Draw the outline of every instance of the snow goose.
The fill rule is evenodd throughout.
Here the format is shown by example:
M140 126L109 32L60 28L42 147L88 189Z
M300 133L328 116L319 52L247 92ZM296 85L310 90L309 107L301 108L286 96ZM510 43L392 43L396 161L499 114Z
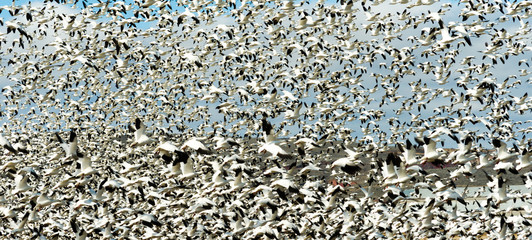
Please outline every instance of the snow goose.
M473 167L472 163L470 162L466 162L466 163L462 165L457 169L451 172L450 177L451 178L456 178L462 175L462 174L466 176L466 177L470 177L474 174L476 173L477 169Z
M516 153L512 153L508 152L506 143L503 142L498 139L493 139L492 144L496 147L497 151L497 160L502 161L510 160L512 158L516 157L517 155Z
M16 174L17 170L17 165L23 161L19 160L12 160L4 163L0 168L0 170L13 174Z
M146 127L144 123L138 118L136 118L134 128L130 126L130 131L134 131L134 140L130 145L130 147L135 147L142 146L156 141L146 135Z
M394 168L394 164L393 161L395 160L391 154L388 154L386 160L384 161L384 165L382 164L382 160L378 162L379 165L382 170L383 180L385 184L390 184L391 180L396 177L396 173Z
M92 165L92 161L91 157L87 156L82 156L80 159L80 167L79 171L77 175L79 177L83 177L88 176L93 174L97 174L98 172L97 170L93 169Z
M299 103L293 110L291 109L286 110L285 112L285 116L284 118L288 120L295 120L299 119L300 115L300 111L302 107L303 104L301 103Z
M423 137L423 142L424 154L422 158L422 163L430 162L433 163L442 163L442 162L440 158L443 154L442 149L437 149L436 146L436 142L430 138L427 137Z
M243 164L235 164L231 165L230 169L234 171L234 177L232 181L230 182L231 186L231 189L227 191L229 192L234 192L239 190L243 188L246 184L242 179L243 174L245 171L249 171L245 165Z
M522 169L532 166L532 161L530 161L530 156L532 155L532 151L528 151L525 147L525 149L523 149L520 156L519 155L518 165L516 168L516 170L520 171Z
M22 232L27 229L26 226L26 224L28 221L30 213L28 210L23 216L19 223L11 222L11 228L12 226L11 234L16 234ZM15 218L11 219L14 221L17 219Z
M496 180L494 198L495 196L496 203L494 204L499 205L511 199L510 198L507 194L506 185L504 180L502 177L498 177Z
M212 154L213 152L195 137L192 137L192 138L188 140L182 145L181 150L185 151L186 150L190 148L197 152L201 154L206 154L204 155Z
M15 178L15 188L12 192L13 195L31 190L34 187L29 186L28 183L29 175L25 173L21 174L23 175L17 175Z
M390 154L388 156L392 155L391 158L393 158L392 162L394 167L396 178L391 181L393 185L394 184L404 183L411 180L413 176L407 174L405 163L405 162L401 160L398 156L393 153L389 153Z
M266 119L266 114L263 114L263 118L261 120L261 125L263 133L265 143L269 143L274 141L277 139L277 135L274 131L272 124Z
M266 153L266 152L270 153L272 157L278 157L284 159L292 159L294 156L291 154L287 152L280 146L272 142L266 142L268 143L264 143L258 150L259 153Z
M450 203L451 200L455 200L463 204L463 205L467 205L466 201L464 199L460 194L455 191L450 189L446 189L446 190L439 192L437 192L437 196L441 198L442 200L442 201Z
M63 141L63 140L60 136L56 131L55 135L60 144L60 145L64 150L67 158L72 158L76 159L83 156L82 155L78 149L77 135L75 131L76 130L71 130L69 136L68 142Z
M76 219L72 218L70 222L70 225L72 229L75 234L76 238L74 239L79 240L84 240L87 238L88 232L86 231L82 228L80 228L76 222Z
M216 145L214 149L217 151L224 149L227 149L236 146L240 147L240 144L232 138L226 138L218 136L216 136L212 138L214 139L212 140L216 141Z
M17 150L13 148L13 147L9 141L3 136L4 135L0 133L0 145L1 145L7 150L10 152L15 153L16 155L17 151Z
M182 174L182 165L187 163L189 157L188 153L177 150L172 154L170 155L162 155L162 157L166 164L168 165L169 169L169 176L167 177L173 177Z
M297 139L294 143L297 147L298 154L303 157L306 155L305 151L310 151L320 147L320 144L323 144L328 135L327 134L323 136L322 136L318 142L317 142L310 138L304 137Z
M514 174L518 174L518 172L512 162L501 162L503 161L496 163L493 169L499 173L501 173L505 174L508 172L510 172Z
M411 142L407 139L405 148L400 144L397 145L402 154L401 157L406 163L408 165L414 165L419 163L416 157L416 150Z
M118 172L121 174L127 174L131 172L133 172L139 169L139 168L147 166L147 163L132 164L128 164L130 163L124 161L121 166L121 170Z
M43 189L38 195L36 202L35 208L38 209L44 208L56 203L61 203L61 201L59 200L50 198L50 196L46 195L47 190L45 189Z
M346 148L345 150L348 155L349 156L338 159L332 163L331 168L332 169L338 167L343 171L349 174L353 174L357 173L362 170L362 165L363 165L362 161L357 159L361 156L361 153L357 152L354 151Z
M134 225L135 224L140 223L150 228L152 228L155 226L160 227L163 225L153 214L149 214L145 213L141 210L141 212L140 210L136 219L130 222L130 225Z
M461 151L456 151L452 153L454 154L449 155L448 159L450 162L451 160L453 164L459 164L459 165L467 163L475 159L475 154L468 154Z
M491 159L491 155L487 154L477 154L479 160L479 164L475 167L478 169L480 169L486 167L490 167L494 165L495 163L495 161Z
M18 152L25 153L23 154L28 154L29 152L27 146L29 143L29 139L28 141L27 137L26 137L22 139L19 137L18 136L18 141L11 146ZM2 137L0 133L0 138ZM1 142L2 142L1 138L0 141Z
M174 152L179 151L179 149L174 143L170 141L167 141L156 147L157 148L153 151L157 154L162 154L162 156L172 156Z
M187 156L183 155L182 156L178 156L175 161L179 161L179 162L181 166L181 173L180 179L189 179L194 177L199 174L194 170L193 163L192 159L186 155Z

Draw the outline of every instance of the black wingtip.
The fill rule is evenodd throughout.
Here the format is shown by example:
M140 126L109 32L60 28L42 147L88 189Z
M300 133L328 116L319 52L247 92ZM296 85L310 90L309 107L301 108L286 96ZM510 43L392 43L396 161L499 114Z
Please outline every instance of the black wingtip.
M185 152L183 152L178 150L174 152L176 153L174 154L178 154L177 155L176 161L179 162L187 163L188 159L189 159L189 155ZM174 165L176 165L175 163Z
M469 46L472 46L472 44L471 40L469 36L464 36L464 39Z
M270 135L273 128L273 127L270 122L268 122L264 117L262 120L262 130L268 135Z
M128 125L128 131L131 132L135 132L136 130L132 125Z
M405 150L402 145L403 144L398 143L397 146L400 152L403 153L405 152Z
M386 160L387 164L393 163L392 164L395 166L399 166L401 162L400 158L395 154L393 153L389 153Z
M416 142L419 146L424 145L424 141L422 137L416 137L415 140Z
M59 142L59 143L63 143L63 141L58 132L55 132L55 135L57 139Z
M501 147L501 141L497 139L493 139L492 144L493 142L493 145L497 148Z
M472 142L473 142L473 138L471 136L467 136L464 141L464 144L467 145Z
M27 149L21 148L23 149L19 149L16 151L24 153L25 154L29 154L29 151Z
M457 143L459 143L460 142L458 138L454 135L452 134L448 134L449 137Z
M17 153L17 149L16 151L12 146L6 145L4 145L4 148L11 152L16 154Z
M166 155L162 154L164 155L161 155L161 157L164 161L167 165L168 164L172 162L173 160L174 159L170 156ZM177 164L172 164L175 165Z
M386 164L388 165L393 163L394 159L394 157L392 153L389 153L387 156L386 160Z
M76 133L74 129L70 131L69 140L69 142L74 142L76 138L77 134L76 136Z
M141 128L141 124L142 124L141 120L138 118L136 118L135 121L135 126L137 130Z
M79 230L79 228L75 221L75 219L71 219L70 224L74 232L77 233Z

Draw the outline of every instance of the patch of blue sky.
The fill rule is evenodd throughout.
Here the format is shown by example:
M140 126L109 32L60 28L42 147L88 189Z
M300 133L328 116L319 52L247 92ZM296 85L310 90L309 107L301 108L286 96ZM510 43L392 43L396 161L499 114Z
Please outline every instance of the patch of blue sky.
M372 109L379 109L384 111L387 116L395 116L402 122L407 122L409 118L416 116L420 118L427 119L434 115L434 109L444 104L450 104L450 98L439 99L430 103L426 103L425 108L418 108L420 102L411 102L413 109L407 116L407 110L401 114L395 114L400 107L404 99L419 96L419 93L412 91L409 84L421 79L427 88L433 89L452 87L458 94L463 93L467 90L453 86L453 80L460 77L460 74L455 67L445 70L451 74L448 83L441 83L436 80L434 74L430 72L423 74L417 69L417 65L408 67L415 70L415 76L407 75L398 77L398 81L397 85L383 85L384 81L382 77L373 77L378 76L394 75L393 70L387 69L386 66L390 66L393 62L390 58L385 59L378 55L373 64L365 63L354 64L354 66L365 68L367 73L363 75L362 84L356 88L375 89L374 93L363 93L374 100L367 104L357 107L362 111ZM420 36L422 28L438 26L437 22L428 21L421 24L415 29L404 31L402 41L397 38L389 42L391 46L382 46L383 48L390 47L398 49L409 46L409 42L404 39L407 35L414 36ZM458 59L477 53L482 48L482 44L476 44L488 41L487 36L483 36L480 38L474 38L475 45L471 47L465 45L458 48L459 52L457 56ZM222 115L216 113L216 105L206 101L199 101L198 105L209 106L208 111L211 115L210 119L204 118L187 125L192 128L206 122L221 121ZM353 129L352 134L355 137L361 137L365 135L360 129L369 128L376 124L370 125L358 117L350 123L345 123L345 126ZM329 81L331 73L343 70L343 66L339 61L331 61L326 67L326 72L317 77L316 81ZM287 66L283 72L289 75L281 78L292 77L296 74L295 70L299 64L296 60L302 56L296 50L293 57L288 60ZM413 60L418 65L420 61L429 62L436 62L441 59L440 53L435 53L426 57L421 57L422 49L416 49L413 55L417 58ZM315 99L323 92L316 86L314 86L315 91L311 91L307 96L300 96L300 101L309 104L320 101ZM404 96L393 102L386 100L381 104L381 100L388 88L393 88L397 88L397 95ZM217 67L208 67L204 74L197 76L207 82L212 80L213 75L222 73L216 71ZM149 31L158 23L155 21L149 21L131 26L141 31ZM369 41L376 36L371 36L363 30L359 30L352 33L353 38L356 38L361 41ZM461 21L456 9L455 12L450 12L443 15L442 18L444 22L457 21ZM196 47L203 47L206 43L195 43L190 40L180 44L190 51ZM397 6L390 6L382 5L377 7L385 13L387 8L389 12L400 11ZM155 81L159 81L164 82L166 77L171 77L172 73L163 73L161 79L154 79L148 78L143 80L144 82ZM333 34L326 35L322 38L334 45L339 43ZM325 120L325 115L320 115L313 120L307 120L306 123L312 125ZM271 40L271 36L265 33L257 33L259 42ZM342 86L337 89L339 94L349 93L354 86ZM412 13L425 13L430 6L423 6L412 9ZM378 121L378 127L382 129L391 128L385 119ZM293 134L301 132L301 129L295 124L292 126L286 126ZM247 107L237 101L240 111L253 111L252 107ZM366 55L377 50L373 46L360 53L360 55ZM284 120L281 112L272 121L277 124ZM144 38L138 40L145 44L155 41L153 38ZM244 86L248 81L235 80L235 86ZM347 104L356 104L356 95L350 95L354 98L350 98ZM280 93L283 90L292 91L288 87L275 86ZM200 28L208 30L214 28L216 24L211 24ZM356 16L363 24L364 14L361 12ZM134 10L126 13L123 17L128 18L134 15ZM252 96L258 101L263 101L262 96L256 94ZM270 93L274 86L270 83L265 86ZM288 38L296 36L295 32L289 31L287 35ZM482 79L473 81L467 87L472 87ZM346 78L352 78L361 73L352 71L354 73ZM527 88L516 89L516 95L520 95L519 90L526 91ZM231 23L228 19L228 16L222 16L224 22ZM340 121L327 121L332 124L340 124ZM228 55L233 50L225 50L223 54ZM501 77L505 77L506 71L500 71ZM480 116L485 114L478 110L474 111ZM219 101L227 100L227 96L222 96ZM195 108L186 111L187 115L193 112ZM179 61L179 59L172 59L166 58L167 61ZM111 65L116 65L115 60L110 59ZM175 28L171 30L179 34L179 29ZM294 106L289 104L283 108L287 109ZM96 21L106 22L106 18L103 18ZM185 6L181 9L174 7L180 11L185 11ZM276 48L275 51L285 51L280 48ZM277 80L271 79L267 79L271 82L277 82ZM327 1L326 4L335 4L331 1ZM456 105L455 109L465 106ZM281 59L277 57L270 62ZM178 80L187 82L186 78ZM303 107L302 111L306 111L307 107ZM152 61L147 61L143 63L149 64ZM237 8L241 7L237 1ZM494 75L500 72L495 70ZM126 57L123 55L118 55L118 57ZM289 23L284 23L285 28ZM232 26L238 26L233 22ZM485 60L489 64L489 58ZM515 60L507 60L509 63ZM269 74L273 70L267 70ZM163 47L162 51L168 49ZM232 67L239 67L237 64ZM474 21L472 17L469 21ZM261 69L258 65L256 69ZM369 75L374 72L374 76ZM177 4L172 1L171 4ZM294 13L294 16L300 16ZM354 113L355 116L360 113ZM477 126L471 126L473 129ZM502 65L498 65L495 69ZM343 73L339 75L347 75ZM219 83L217 87L221 87ZM154 54L151 57L158 55ZM457 47L453 45L452 48ZM149 69L142 69L146 71Z

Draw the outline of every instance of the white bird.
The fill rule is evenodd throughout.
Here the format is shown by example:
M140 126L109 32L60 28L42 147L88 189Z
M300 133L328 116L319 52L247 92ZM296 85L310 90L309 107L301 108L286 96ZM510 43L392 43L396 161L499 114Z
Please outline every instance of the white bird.
M201 154L212 154L212 151L202 143L195 137L192 137L192 138L188 140L182 145L181 150L185 151L186 150L189 148L194 150Z
M217 151L230 148L234 146L240 146L240 144L232 138L227 138L216 136L212 138L214 139L212 140L216 141L216 145L214 149Z
M414 165L419 163L416 157L416 150L411 142L407 139L405 148L400 144L397 145L402 153L401 158L403 159L402 160L406 162L406 165Z
M192 159L187 155L186 159L183 163L183 161L180 162L181 169L182 175L181 173L180 179L189 179L199 174L196 172L195 172Z
M392 161L396 175L396 179L393 179L392 182L394 184L404 183L411 180L413 176L407 174L405 163L404 161L403 161L397 156L393 153L390 153L388 156L392 155L393 160Z
M496 180L495 190L495 196L496 204L498 205L507 201L510 200L510 199L507 194L506 185L502 177L498 177Z
M64 142L63 140L57 132L55 133L56 137L60 144L60 145L64 150L67 158L72 158L76 159L83 156L82 155L78 149L77 135L75 131L76 130L71 130L69 136L68 142Z
M138 118L136 118L135 121L135 126L133 129L130 125L130 130L134 130L134 140L130 145L130 147L137 147L149 144L153 142L155 142L155 140L151 138L146 135L146 127L142 121Z
M479 164L475 167L478 169L480 169L486 167L490 167L494 165L495 163L496 162L490 159L491 156L488 154L481 154L479 155L478 156L479 160Z
M362 165L363 165L362 161L357 158L361 155L361 154L346 148L345 150L348 155L349 156L338 159L332 163L331 168L333 169L337 167L338 167L343 171L349 174L354 174L360 172L361 169L362 171Z
M131 172L133 172L137 170L142 167L146 166L146 163L133 164L129 164L129 163L124 161L122 164L122 168L119 173L122 174L127 174Z
M13 234L23 232L26 228L26 224L28 221L30 213L28 210L23 216L19 223L17 224L13 222L11 222L12 229L11 232Z
M497 160L502 161L510 160L512 158L516 157L517 155L516 153L512 153L508 152L506 143L503 142L498 139L493 139L493 144L497 149Z
M300 115L300 111L302 107L302 103L299 103L293 110L291 109L286 110L285 112L285 116L284 118L288 120L294 120L299 119Z
M17 149L16 151L11 144L3 135L3 134L0 133L0 145L2 146L9 151L16 154L17 153Z
M395 160L392 155L388 154L383 166L381 166L383 178L383 180L385 183L386 184L390 184L393 179L398 175L395 174L397 174L394 167L394 163L393 161ZM382 163L380 162L378 163L382 165Z
M264 153L268 152L269 153L274 157L279 157L283 159L290 159L294 157L294 156L283 149L283 148L276 144L272 142L266 142L268 143L264 143L258 150L259 153Z
M299 155L304 156L306 155L305 151L310 151L320 147L319 143L310 138L304 137L296 140L294 143L297 147L297 152L298 150ZM322 143L327 136L323 136L320 140L319 142Z
M437 149L436 146L436 142L430 138L426 137L423 137L423 142L424 154L422 158L421 157L422 163L429 162L433 162L437 163L441 161L440 158L443 154L441 149Z
M158 146L156 148L154 151L155 153L164 155L169 156L170 156L175 152L179 150L180 150L174 143L170 141L166 141Z
M59 203L61 201L59 200L50 198L50 197L45 194L46 192L46 190L39 192L36 202L36 206L35 207L36 209L40 209L46 207L47 207L55 203Z
M16 187L15 188L12 192L12 194L16 194L28 191L32 189L34 187L29 186L27 182L29 178L29 175L27 174L23 174L21 175L17 175L15 178L15 183Z
M502 161L495 164L494 169L495 170L502 173L506 173L508 171L514 174L518 174L518 172L512 162L502 162Z
M97 170L93 169L92 165L92 161L91 157L85 155L79 159L80 163L80 168L78 174L77 172L77 176L85 177L90 175L95 174L98 172Z
M519 163L517 167L516 166L516 170L520 171L522 169L532 166L532 161L530 161L530 157L532 154L532 152L530 152L526 149L523 149L523 150L520 156L519 155L518 163Z
M263 117L261 121L261 125L263 133L265 143L268 143L273 142L277 139L277 135L274 131L273 127L270 122L266 119L266 114L263 114Z

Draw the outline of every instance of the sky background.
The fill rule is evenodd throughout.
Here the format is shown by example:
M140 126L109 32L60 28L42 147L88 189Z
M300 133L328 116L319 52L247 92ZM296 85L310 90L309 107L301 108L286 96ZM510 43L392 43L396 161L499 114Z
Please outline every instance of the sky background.
M63 20L56 18L47 22L49 27L27 24L23 17L12 18L5 9L0 15L4 23L0 28L1 36L6 42L0 47L4 53L10 47L13 53L4 54L1 62L0 87L23 88L18 82L23 77L42 79L28 91L34 96L24 95L17 101L8 100L6 96L9 91L4 91L2 110L5 114L16 108L21 115L37 110L25 128L41 124L42 119L53 119L41 131L62 131L74 127L102 130L92 124L98 120L104 120L106 125L124 127L131 122L132 116L143 116L148 122L149 130L158 133L162 131L178 132L186 128L199 136L213 130L211 125L224 122L223 127L242 135L249 131L259 136L260 111L268 112L277 129L284 130L286 136L302 135L320 136L303 131L322 128L333 130L344 128L352 138L371 139L384 143L412 139L415 134L409 128L419 131L423 126L406 126L394 137L382 136L378 129L391 135L391 129L408 124L413 119L429 119L431 125L436 114L434 110L453 103L451 98L432 94L452 90L459 95L468 91L456 85L456 81L464 77L460 63L466 57L473 56L473 64L492 64L492 59L481 57L492 40L490 34L477 36L471 34L473 46L464 45L454 41L450 47L455 50L454 63L447 69L438 69L440 60L450 59L449 51L438 52L432 56L421 56L427 45L413 50L412 65L406 67L416 73L399 77L395 85L383 77L395 75L395 69L390 69L394 59L377 55L373 63L357 62L356 55L365 57L377 52L392 49L404 51L415 44L408 37L421 37L423 32L438 25L437 21L424 21L415 28L411 27L394 34L389 42L383 40L384 30L373 36L368 18L368 13L391 16L380 20L386 23L405 23L398 16L405 11L419 18L442 10L441 18L446 26L455 23L471 24L479 19L474 16L463 22L460 14L464 6L456 1L442 1L431 5L408 8L407 4L384 3L377 6L365 5L368 11L364 12L360 3L354 4L353 9L360 9L355 14L350 34L346 34L347 29L340 23L328 33L318 32L302 37L300 33L309 29L297 30L291 29L305 11L314 21L322 18L333 26L335 20L310 10L320 3L312 1L297 8L301 13L293 12L291 18L281 23L280 31L296 43L287 63L277 71L270 68L282 60L275 53L286 53L286 46L271 44L272 36L263 23L269 13L259 13L255 19L256 28L249 27L239 32L235 37L245 37L256 43L245 48L238 44L219 50L220 55L202 55L206 66L175 71L175 62L190 62L212 43L205 39L216 39L228 42L228 36L213 30L223 26L239 29L239 17L231 17L229 13L222 14L208 23L202 20L197 26L190 17L185 24L192 24L190 29L179 27L161 29L162 17L168 17L175 21L188 8L176 6L172 1L172 10L166 7L168 16L163 13L155 14L155 21L142 21L126 27L139 36L130 38L120 34L116 37L133 47L118 54L97 49L103 56L100 71L92 71L73 56L80 53L81 60L88 59L82 45L91 45L87 37L78 43L69 33L69 27L85 29L87 34L103 40L105 34L97 31L97 26L112 19L108 14L96 19L82 19L81 0L77 7L53 4L55 15L44 14L48 16L63 15ZM8 21L23 23L26 32L41 31L48 33L31 44L48 56L60 50L53 45L66 41L74 54L64 54L50 65L46 76L34 72L25 76L14 72L14 67L24 69L24 62L7 65L12 56L29 51L16 45L19 34L6 34ZM521 60L532 61L530 50L531 39L529 33L513 41L529 46L523 53L498 62L488 70L492 75L473 73L467 88L471 89L487 77L500 85L510 76L507 84L515 86L497 97L496 102L503 102L531 91L530 75L521 73L524 65L516 67ZM298 101L286 100L273 103L268 102L268 95L251 94L253 102L245 103L238 98L238 88L250 89L253 81L270 94L275 88L281 97L283 89L297 96ZM513 142L530 138L530 111L520 115L517 111L509 111L508 131L515 131ZM161 83L157 90L163 90L166 84L185 89L179 100L165 99L164 91L159 91L151 109L138 96L147 94L146 87L151 82ZM315 55L304 57L298 48L307 48L316 43L315 39L327 43L327 47L340 46L338 51L343 57L342 62L330 54L322 59ZM80 83L58 92L55 97L58 105L39 110L30 98L44 97L51 87L61 88L65 79ZM517 32L527 19L502 21L502 14L494 12L482 26L489 26L488 22L496 23L490 31L504 29L509 33ZM229 55L250 50L272 58L259 65L248 58L238 65L232 60L230 67L219 66ZM302 125L289 119L286 126L280 127L286 111L301 103L308 105L301 108L301 113L309 113L311 104L316 104L315 117L302 120ZM317 83L328 81L337 82L339 87L326 93L317 84L299 85L300 92L281 85L291 81L301 83L297 77L304 73ZM225 119L216 108L224 103L231 103L237 106L239 112L255 119L250 123L237 119ZM74 106L68 101L76 101L90 106L83 121L75 124L70 121L81 116L58 117L64 109L74 115ZM486 138L482 143L488 145L493 131L481 123L475 124L468 123L459 130L475 132ZM160 116L165 100L187 108L176 110L177 116L170 116L170 123ZM482 110L486 105L474 100L470 102L473 109L471 118L485 118L492 109ZM4 115L1 120L6 131L15 131L10 125L16 125L17 121L26 122L24 117ZM125 56L132 56L136 46L151 51L142 61L127 60ZM169 65L154 75L149 65L158 61L155 56L162 58ZM106 108L123 115L112 119L91 114ZM454 108L455 114L442 113L451 122L461 114L466 114L459 109L468 107L457 104ZM412 86L418 82L430 92L425 99ZM364 44L371 47L349 50L345 42ZM331 116L344 114L351 116L350 120L325 120ZM399 98L394 102L381 98L390 90ZM364 120L375 111L383 111L384 118ZM183 37L187 35L196 36L203 31L208 36L197 41ZM96 78L107 91L99 91L89 82ZM210 91L216 88L225 93L207 100ZM326 0L323 5L341 10L341 4ZM122 15L123 22L131 19L135 8ZM32 59L29 52L27 61L49 64L42 59ZM235 71L244 73L243 79L225 77L234 75ZM345 67L348 56L355 62L350 69ZM28 1L15 1L16 6L28 7ZM32 1L30 6L42 9L43 3ZM189 11L204 11L209 8L196 8L188 6ZM103 99L113 99L113 106L102 107L107 103ZM412 110L396 111L405 105L411 105ZM260 70L270 77L261 81ZM237 10L247 11L238 1ZM137 104L123 105L123 99ZM171 33L167 39L163 37L165 30ZM318 72L319 64L323 62L325 67ZM440 138L449 145L449 137ZM268 110L276 108L282 110L277 113ZM120 89L130 88L135 94ZM264 51L266 43L273 47ZM115 2L107 7L119 7ZM503 48L495 54L501 54L507 48ZM347 86L344 82L359 82ZM117 68L125 77L116 74ZM423 74L422 68L431 69ZM366 96L370 101L361 103ZM339 36L350 37L342 41ZM333 106L330 115L325 114ZM103 8L95 7L93 12ZM87 1L88 5L97 1Z

